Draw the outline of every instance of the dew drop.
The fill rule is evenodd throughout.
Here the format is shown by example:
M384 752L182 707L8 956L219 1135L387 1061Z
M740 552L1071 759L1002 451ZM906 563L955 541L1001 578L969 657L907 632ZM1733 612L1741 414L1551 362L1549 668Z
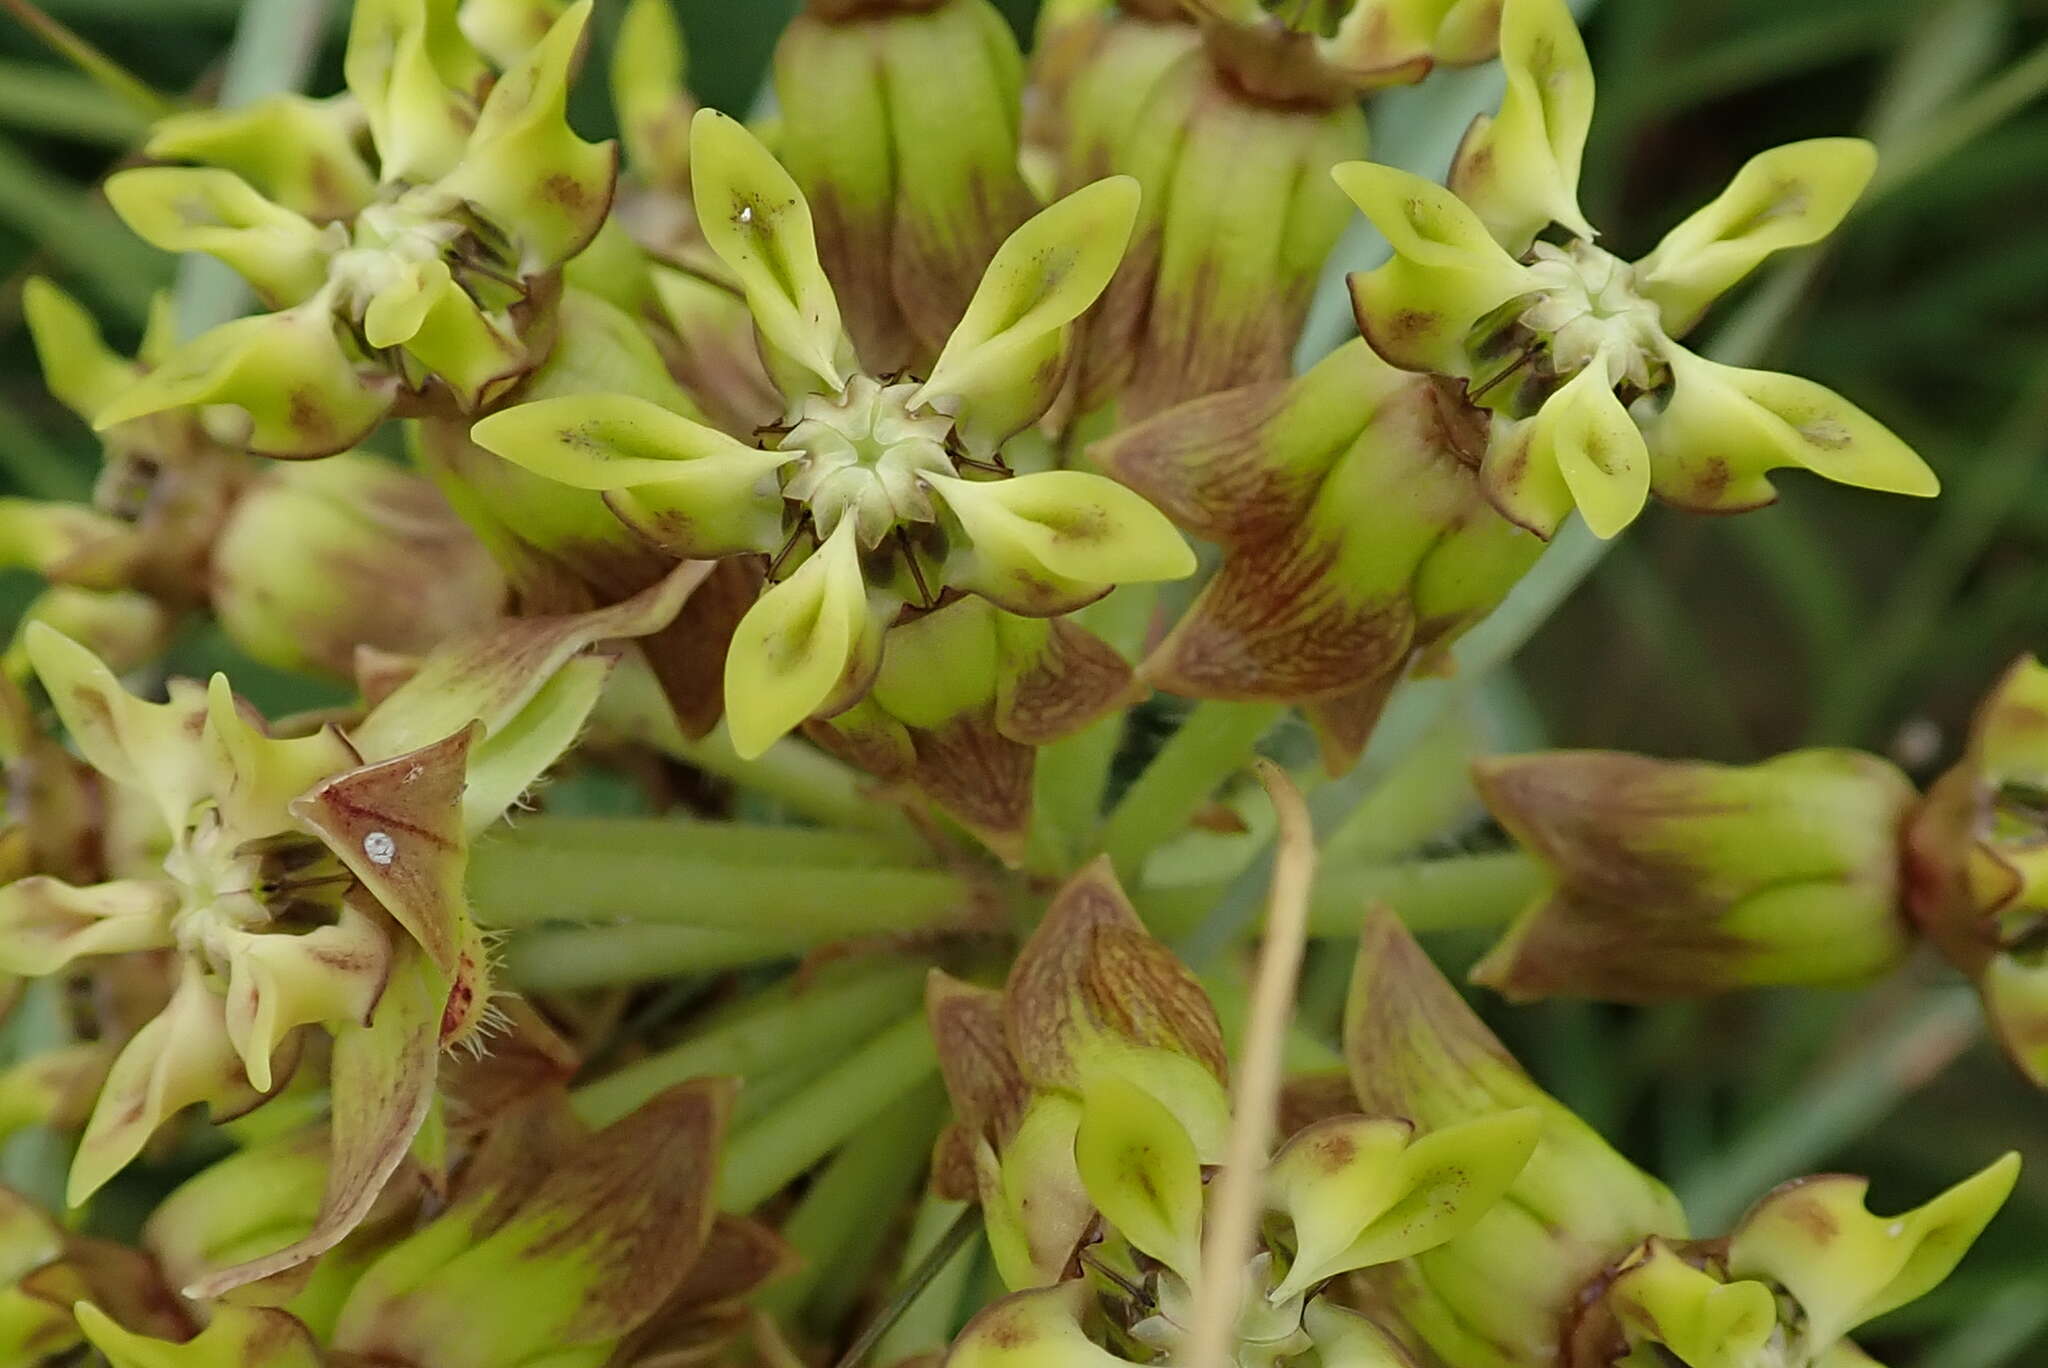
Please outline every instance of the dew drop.
M391 865L397 852L395 842L390 835L382 831L373 831L363 838L363 850L371 862L381 867Z

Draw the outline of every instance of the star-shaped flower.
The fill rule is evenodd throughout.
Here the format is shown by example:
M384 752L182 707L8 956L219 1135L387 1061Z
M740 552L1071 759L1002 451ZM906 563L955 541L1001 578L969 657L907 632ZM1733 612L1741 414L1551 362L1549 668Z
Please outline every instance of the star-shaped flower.
M1626 263L1601 246L1577 205L1577 181L1595 93L1586 51L1563 0L1507 0L1501 14L1501 52L1509 86L1497 116L1477 119L1454 161L1447 189L1390 167L1360 161L1337 168L1337 180L1392 245L1392 260L1351 280L1361 331L1396 366L1462 380L1470 401L1490 411L1492 429L1480 471L1488 495L1504 515L1547 538L1575 506L1598 536L1612 537L1636 517L1650 493L1692 510L1740 511L1774 499L1766 471L1797 465L1839 482L1924 497L1937 492L1936 478L1913 452L1873 419L1829 390L1801 378L1714 363L1679 344L1716 300L1776 251L1815 243L1833 231L1871 178L1876 157L1868 142L1844 138L1815 139L1764 152L1746 165L1720 197L1673 229L1645 259Z

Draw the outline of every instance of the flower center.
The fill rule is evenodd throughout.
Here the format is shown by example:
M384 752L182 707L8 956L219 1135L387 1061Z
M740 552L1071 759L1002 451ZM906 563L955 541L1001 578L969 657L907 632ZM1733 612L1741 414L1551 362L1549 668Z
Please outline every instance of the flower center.
M868 376L856 376L839 396L810 395L798 405L795 423L776 447L797 457L782 486L785 497L803 504L819 539L827 538L849 515L856 520L856 536L864 549L875 549L892 529L909 522L931 523L936 515L921 477L930 474L953 475L956 467L946 447L953 423L941 414L913 414L907 405L919 387L914 382L885 383Z
M228 831L217 808L208 807L200 813L192 829L165 855L163 869L179 893L180 907L173 919L173 934L181 951L210 961L209 946L220 931L298 933L333 921L352 876L322 843L294 832L249 842Z
M1662 386L1668 378L1662 324L1656 305L1636 291L1634 266L1590 242L1576 239L1565 248L1538 242L1527 261L1534 286L1479 321L1467 343L1474 360L1473 400L1514 417L1525 417L1562 384L1596 363L1605 367L1608 383L1623 391L1624 402Z

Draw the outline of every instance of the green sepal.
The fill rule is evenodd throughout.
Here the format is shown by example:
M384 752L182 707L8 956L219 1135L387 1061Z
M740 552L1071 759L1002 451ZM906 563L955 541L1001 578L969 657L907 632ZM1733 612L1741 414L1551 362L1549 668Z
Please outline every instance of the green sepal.
M1804 1312L1805 1338L1814 1349L1830 1345L1859 1325L1923 1296L1946 1278L2010 1195L2022 1165L2018 1153L2010 1153L1916 1209L1895 1217L1877 1217L1864 1206L1868 1180L1839 1174L1793 1181L1760 1200L1739 1222L1729 1241L1727 1263L1732 1277L1761 1279L1786 1290Z
M1004 1284L1014 1290L1049 1285L1064 1277L1078 1245L1097 1216L1077 1166L1075 1144L1082 1111L1079 1099L1064 1093L1042 1092L1030 1097L1010 1134L1001 1138L1000 1152L985 1139L976 1140L976 1177L991 1253Z
M1200 1160L1187 1130L1159 1100L1138 1085L1113 1073L1097 1073L1084 1081L1073 1155L1085 1190L1105 1219L1131 1244L1186 1278L1199 1276L1203 1222L1203 1186Z
M357 444L387 415L395 396L397 378L365 371L338 338L326 297L317 296L292 310L234 320L193 338L94 417L97 431L165 410L233 404L249 417L247 446L258 454L298 459L330 455Z
M960 523L966 539L947 560L946 582L982 595L1009 611L1028 616L1055 616L1088 604L1118 585L1183 579L1195 570L1194 553L1164 516L1140 495L1103 477L1080 471L1046 471L986 482L928 474L925 482Z
M357 151L357 137L363 126L362 110L351 96L316 99L294 93L279 93L234 107L181 111L155 123L143 152L160 161L189 161L219 167L240 176L271 201L319 223L349 218L373 201L377 177Z
M530 278L561 264L589 244L609 214L617 171L618 145L586 143L571 130L566 113L569 80L594 0L580 0L563 12L543 40L495 82L482 108L460 163L439 186L477 207L512 240L519 274Z
M108 200L132 230L155 247L168 252L205 252L233 267L274 308L302 303L323 287L335 243L332 237L300 214L269 201L234 172L210 167L141 167L118 172L104 184Z
M574 395L520 404L481 420L471 431L476 444L525 469L576 488L606 492L608 505L627 523L678 557L703 559L773 550L782 539L782 499L774 473L789 460L788 454L762 451L649 401L625 395Z
M1817 243L1832 233L1865 190L1877 166L1877 150L1867 141L1854 138L1819 138L1781 146L1757 155L1744 165L1719 197L1675 227L1635 268L1639 289L1658 305L1667 334L1682 337L1717 299L1775 252Z
M1334 1305L1329 1298L1319 1297L1308 1300L1303 1309L1302 1326L1313 1342L1323 1368L1413 1368L1413 1361L1394 1339L1367 1317L1351 1309Z
M1449 190L1414 174L1369 162L1350 162L1333 169L1336 182L1389 242L1393 256L1375 269L1348 277L1360 331L1379 354L1395 367L1458 377L1472 374L1466 344L1476 322L1529 288L1528 271L1495 241L1473 209Z
M1598 236L1577 206L1581 162L1595 102L1591 64L1573 16L1563 0L1507 0L1500 12L1500 54L1508 85L1497 115L1475 118L1454 160L1449 183L1511 255L1520 255L1553 222L1586 240Z
M176 1343L129 1331L91 1302L80 1302L75 1309L79 1327L112 1368L321 1368L327 1362L304 1325L288 1313L269 1308L226 1305L215 1309L205 1329L192 1340Z
M1408 1122L1380 1118L1338 1117L1298 1131L1274 1159L1269 1174L1273 1204L1290 1216L1297 1243L1295 1261L1269 1298L1278 1303L1338 1274L1407 1258L1452 1239L1478 1222L1518 1177L1540 1139L1542 1120L1537 1111L1525 1108L1476 1117L1417 1138Z
M885 595L869 592L859 561L855 519L844 519L829 538L789 578L769 588L738 624L726 658L725 691L728 725L735 748L743 758L754 759L785 734L813 716L829 716L850 706L866 692L881 661L884 632L895 610Z
M734 119L707 108L696 113L691 126L691 177L698 224L711 248L739 280L757 328L770 374L789 392L838 392L859 365L842 325L838 301L820 263L811 211L796 183L755 136Z
M44 277L32 276L23 284L22 309L41 368L46 389L88 423L100 411L112 403L136 381L136 365L107 346L92 314L73 297Z
M1019 227L994 255L976 292L910 406L930 406L955 418L960 437L971 454L987 458L1010 437L1042 417L1057 396L1065 375L1071 340L1070 325L1093 305L1117 270L1136 219L1140 195L1136 180L1122 176L1096 182L1060 200Z
M718 1161L734 1087L728 1079L700 1079L672 1088L605 1130L572 1143L523 1194L485 1191L454 1207L372 1264L342 1311L332 1340L336 1349L377 1362L435 1363L436 1368L535 1368L558 1360L536 1354L543 1345L567 1362L601 1364L614 1342L655 1315L691 1271L712 1232Z
M1677 506L1710 511L1733 511L1761 506L1776 500L1766 471L1798 466L1837 483L1926 498L1939 492L1939 479L1913 450L1869 415L1825 387L1796 376L1724 365L1697 355L1674 343L1666 349L1673 380L1670 401L1659 411L1639 400L1639 420L1653 455L1652 490Z

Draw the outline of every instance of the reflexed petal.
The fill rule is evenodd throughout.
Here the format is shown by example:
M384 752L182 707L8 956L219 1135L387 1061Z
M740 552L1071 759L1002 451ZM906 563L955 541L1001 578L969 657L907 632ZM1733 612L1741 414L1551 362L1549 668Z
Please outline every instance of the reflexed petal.
M1843 1175L1826 1175L1788 1183L1757 1203L1739 1223L1729 1242L1727 1264L1733 1276L1762 1278L1787 1290L1804 1313L1812 1343L1826 1345L1863 1323L1925 1295L1946 1278L2011 1193L2021 1166L2019 1154L2010 1153L1918 1208L1895 1217L1877 1217L1863 1206L1869 1180Z
M272 738L242 715L226 675L215 674L208 687L206 723L201 742L209 772L208 790L220 805L225 828L243 841L293 829L288 807L291 801L322 781L360 764L360 758L336 728L326 727L304 738Z
M1390 1335L1369 1318L1355 1311L1334 1305L1328 1298L1316 1297L1308 1301L1304 1309L1303 1326L1311 1338L1324 1368L1409 1368L1413 1360Z
M287 93L270 95L240 106L182 111L154 123L143 152L160 161L193 161L225 169L244 178L266 197L319 223L349 217L371 202L377 179L355 148L362 121L361 109L347 96L318 99Z
M108 348L92 315L77 300L44 277L36 276L24 282L21 307L42 369L45 386L57 398L88 422L136 381L137 365Z
M204 696L195 688L172 687L168 703L148 703L131 695L90 651L46 624L32 622L23 636L27 654L71 738L93 768L120 784L150 795L169 830L182 831L207 784L203 756L198 740L205 712Z
M468 96L487 72L455 24L456 0L360 0L354 7L344 61L347 87L362 104L378 155L381 178L385 183L433 181L455 166L468 133Z
M1139 199L1138 183L1128 177L1111 177L1076 191L1023 224L999 249L925 383L911 401L913 407L929 405L956 418L961 436L970 451L983 457L1042 416L1058 392L1071 339L1067 327L1095 302L1117 269L1135 221Z
M166 947L173 943L170 921L178 903L174 887L161 880L125 880L78 888L48 876L34 875L0 886L0 973L37 977L57 972L78 958Z
M581 251L596 234L610 211L617 169L616 143L587 144L572 131L566 116L568 83L591 12L592 0L580 0L561 15L544 39L492 85L460 163L441 186L482 209L510 238L518 254L517 270L528 278L552 268Z
M948 559L946 582L983 595L1010 611L1032 616L1056 615L1086 604L1117 585L1179 579L1194 572L1194 554L1162 514L1138 494L1103 477L1077 471L1049 471L984 482L932 475L923 477L964 528L968 542Z
M1508 84L1497 116L1476 118L1459 149L1448 181L1512 255L1520 255L1553 222L1588 240L1598 235L1577 206L1582 155L1593 112L1594 84L1590 62L1573 16L1563 0L1507 0L1500 13L1500 53Z
M194 970L185 970L168 1004L127 1042L116 1059L73 1158L67 1190L68 1204L79 1206L138 1155L160 1124L189 1105L229 1099L243 1080L241 1066L225 1028L221 1001Z
M1725 366L1673 345L1667 349L1674 380L1671 398L1661 413L1645 412L1642 427L1654 456L1653 487L1659 496L1684 508L1734 510L1764 505L1776 497L1764 473L1785 466L1802 467L1838 483L1927 498L1939 492L1939 481L1917 454L1869 415L1821 385L1795 376Z
M130 228L152 245L169 252L204 252L217 257L243 276L273 307L302 303L324 285L333 242L318 227L297 213L268 201L234 172L214 168L144 167L117 172L104 185L109 201Z
M1081 1116L1075 1139L1075 1161L1087 1192L1104 1218L1131 1244L1190 1280L1199 1275L1203 1218L1202 1171L1192 1138L1171 1112L1145 1089L1113 1074L1100 1074L1084 1082Z
M1635 269L1640 291L1659 305L1666 331L1675 338L1689 330L1711 303L1777 251L1816 243L1832 233L1866 188L1878 162L1875 147L1860 138L1820 138L1779 147L1750 159L1718 198L1674 228Z
M247 444L258 454L288 457L327 456L356 444L380 422L389 410L396 387L395 377L364 372L339 341L325 300L317 298L291 311L241 318L210 330L185 344L94 417L99 431L152 413L209 405L233 405L243 410L251 423Z
M1375 351L1396 367L1468 378L1472 367L1465 348L1468 335L1480 319L1527 289L1527 270L1497 244L1473 210L1449 190L1412 174L1370 162L1350 162L1332 171L1337 183L1389 241L1394 255L1378 268L1348 278L1360 329Z
M727 656L725 693L729 727L734 745L743 757L752 758L809 717L841 711L864 694L880 663L886 618L869 594L859 565L854 520L847 519L792 576L769 589L739 623Z
M839 306L819 260L810 209L794 181L753 134L731 118L707 108L693 118L691 165L694 200L700 227L713 250L740 280L776 380L788 390L838 392L857 363L841 325Z
M579 489L629 492L609 502L628 522L675 555L708 559L747 552L771 552L781 538L782 499L773 475L788 454L762 451L646 400L624 395L575 395L521 404L481 420L471 431L476 443L521 467Z
M560 668L519 712L473 748L467 767L467 784L462 797L465 829L473 837L497 821L567 752L582 733L617 660L613 656L579 656Z

